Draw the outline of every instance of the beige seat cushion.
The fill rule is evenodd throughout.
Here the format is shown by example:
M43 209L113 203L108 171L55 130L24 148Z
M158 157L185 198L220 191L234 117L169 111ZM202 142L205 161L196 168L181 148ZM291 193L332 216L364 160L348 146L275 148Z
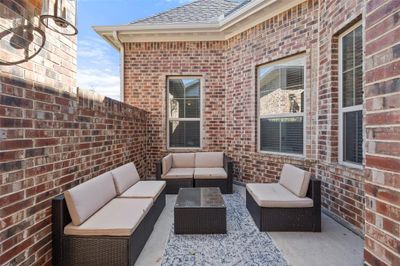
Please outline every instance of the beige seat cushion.
M225 168L195 168L194 177L194 179L225 179L227 178L227 174L224 169Z
M173 154L172 155L173 158L172 163L172 168L194 168L195 166L195 154L193 153L175 153Z
M116 196L116 192L112 176L110 172L107 172L103 174L79 185L63 193L65 197L66 202L72 221L73 225L79 225L84 222L97 211Z
M173 159L172 154L170 154L168 155L162 159L162 174L164 175L171 169L172 165L172 163Z
M199 152L195 154L195 167L198 168L223 168L223 152Z
M194 172L194 168L171 168L169 172L161 178L166 179L192 179L193 177Z
M135 230L153 205L152 199L124 199L116 198L111 201L81 225L76 226L71 223L65 227L64 232L66 235L89 236L130 236Z
M136 168L134 164L132 162L127 164L126 164L115 169L111 171L111 172L113 176L116 189L118 195L120 195L126 191L129 188L140 180L140 178Z
M309 198L305 197L302 198L298 197L284 187L279 184L276 183L272 184L247 184L246 186L247 190L251 195L260 207L281 208L304 208L313 207L313 200Z
M164 181L139 181L134 185L123 193L123 194L119 196L122 198L151 198L154 200L156 200L166 186L166 182Z
M296 195L300 197L304 197L306 196L310 180L310 173L294 166L289 164L284 164L281 174L280 178L279 183L286 188Z

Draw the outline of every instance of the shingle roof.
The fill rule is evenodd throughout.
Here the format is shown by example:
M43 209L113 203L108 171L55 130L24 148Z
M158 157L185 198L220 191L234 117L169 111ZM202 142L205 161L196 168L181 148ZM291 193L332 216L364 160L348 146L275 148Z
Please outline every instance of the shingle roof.
M226 15L230 14L239 8L250 2L252 0L197 0L187 4L149 17L132 22L131 24L139 25L164 24L173 24L196 23L210 23L217 22L221 15Z

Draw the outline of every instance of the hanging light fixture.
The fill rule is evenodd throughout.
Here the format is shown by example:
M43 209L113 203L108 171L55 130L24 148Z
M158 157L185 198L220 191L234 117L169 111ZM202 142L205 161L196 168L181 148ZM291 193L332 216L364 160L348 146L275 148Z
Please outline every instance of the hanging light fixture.
M71 36L75 35L79 32L76 27L76 2L74 5L75 0L43 0L42 7L42 13L40 17L41 23L51 30L64 35ZM74 7L75 14L70 14Z
M2 53L0 57L0 65L7 65L5 66L15 65L26 62L34 57L41 51L45 44L46 38L45 33L39 28L34 26L25 19L20 20L16 21L14 26L0 33L0 44L9 47L8 50L12 51L13 57L7 56L7 53Z

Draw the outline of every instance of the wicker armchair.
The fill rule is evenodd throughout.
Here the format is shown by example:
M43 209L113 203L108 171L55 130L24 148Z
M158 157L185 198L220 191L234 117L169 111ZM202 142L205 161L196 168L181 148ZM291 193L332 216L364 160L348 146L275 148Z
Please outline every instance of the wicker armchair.
M289 194L293 193L279 184L248 184L246 191L246 204L247 208L260 231L304 231L321 232L321 182L313 178L309 178L308 187L304 187L305 197L299 197ZM262 196L257 198L257 193Z

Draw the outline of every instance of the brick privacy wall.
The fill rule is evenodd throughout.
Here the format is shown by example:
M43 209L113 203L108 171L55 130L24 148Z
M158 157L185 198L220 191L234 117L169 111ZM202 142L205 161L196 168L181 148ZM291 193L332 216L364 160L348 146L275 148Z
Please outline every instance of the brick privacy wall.
M154 175L154 162L168 152L166 148L166 76L171 75L197 74L206 78L204 120L204 150L224 150L235 160L235 180L242 182L277 182L284 163L290 163L311 171L322 181L322 205L331 215L360 234L364 227L364 196L363 171L344 167L338 164L338 82L337 66L338 62L337 39L338 34L355 21L362 13L364 5L362 0L330 1L309 0L266 21L224 42L135 43L127 44L125 48L125 101L150 112L149 132L151 147L148 152L150 175ZM257 149L257 109L256 66L301 53L305 54L306 66L305 122L306 126L305 157L284 156L259 153Z
M76 37L65 37L51 31L46 30L47 43L44 49L30 61L16 66L0 66L0 265L51 265L51 198L67 189L127 162L134 161L142 177L147 176L146 148L147 144L147 112L82 90L77 90L75 85L76 69ZM0 2L0 31L12 27L22 16L35 26L38 22L39 6L41 1L7 0ZM20 57L10 47L6 37L0 40L0 58L12 60Z
M29 265L35 262L39 265L51 264L51 199L65 190L128 162L134 161L141 177L147 176L146 148L147 144L147 113L131 106L85 91L79 90L77 94L60 91L53 88L25 82L1 76L0 111L1 138L0 143L0 176L0 238L1 246L0 265Z
M173 42L171 43L131 43L125 45L125 102L149 112L148 128L149 144L147 155L149 166L149 176L155 176L155 163L167 153L167 118L166 114L167 76L196 76L202 78L203 82L202 92L203 104L202 108L203 122L203 150L215 151L224 150L225 144L225 43L221 42Z
M367 0L365 25L366 29L366 60L365 64L366 72L365 102L366 152L365 190L366 194L365 255L365 262L369 265L400 265L400 150L400 43L400 1Z

